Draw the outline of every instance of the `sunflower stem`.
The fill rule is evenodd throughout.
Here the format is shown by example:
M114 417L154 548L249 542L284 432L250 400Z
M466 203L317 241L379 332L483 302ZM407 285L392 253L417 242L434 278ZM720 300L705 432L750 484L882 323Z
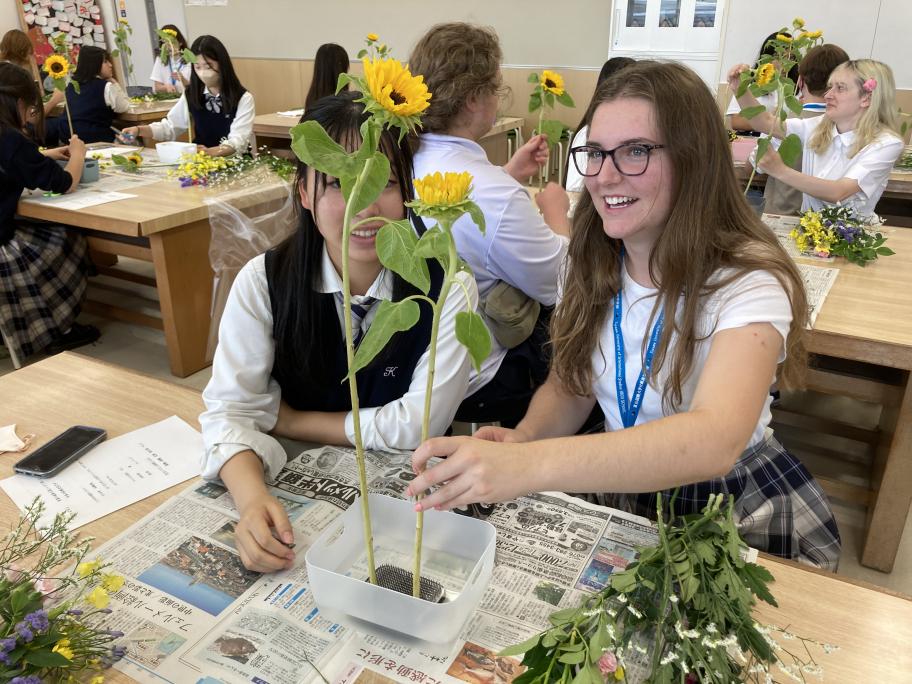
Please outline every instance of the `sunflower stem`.
M74 133L70 110L67 97L66 89L64 88L62 92L64 100L64 107L68 123L69 131L68 144Z
M428 368L421 433L421 444L429 438L429 429L433 383L435 374L437 342L441 312L443 305L446 301L456 275L459 262L454 239L451 232L453 220L440 218L437 224L447 237L448 259L444 279L436 302L432 307L433 316L429 345ZM419 510L416 515L413 574L413 596L420 599L420 581L423 527L423 511ZM420 501L423 497L423 493L418 493L415 500Z
M360 410L358 392L355 374L349 372L348 381L350 394L354 436L361 500L362 515L369 579L372 584L377 584L369 503L364 451L360 421ZM343 312L347 361L347 366L350 372L354 365L354 347L351 311L351 302L349 256L350 238L352 230L353 204L352 199L357 197L374 163L373 157L368 157L356 181L348 200L344 216L342 246Z
M538 125L538 134L543 135L542 127L543 123L544 111L546 106L543 99L541 108L540 109ZM543 190L544 171L543 167L539 167L539 191ZM546 140L549 144L549 152L550 150L550 142Z

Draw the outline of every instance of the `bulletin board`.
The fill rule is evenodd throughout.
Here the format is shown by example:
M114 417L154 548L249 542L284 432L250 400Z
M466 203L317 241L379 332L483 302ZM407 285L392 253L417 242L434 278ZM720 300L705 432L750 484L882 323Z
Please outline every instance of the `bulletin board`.
M84 45L106 48L104 25L98 0L16 0L19 7L22 28L28 35L34 47L36 59L39 69L46 59L53 51L50 39L53 35L60 33L66 34L73 58L77 55L80 48Z

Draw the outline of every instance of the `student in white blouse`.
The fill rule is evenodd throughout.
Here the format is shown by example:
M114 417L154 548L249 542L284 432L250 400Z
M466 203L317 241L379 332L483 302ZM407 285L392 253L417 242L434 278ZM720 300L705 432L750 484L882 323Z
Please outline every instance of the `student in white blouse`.
M193 140L202 151L212 156L223 156L245 152L256 146L253 131L255 105L253 96L239 81L228 53L223 44L216 37L205 35L194 40L191 50L198 57L191 76L190 85L163 120L146 125L124 128L123 142L132 142L138 136L156 141L173 140L187 132L191 116L193 125Z
M203 394L206 410L200 417L205 448L201 475L208 479L221 478L232 493L241 515L237 531L238 548L245 566L261 572L288 567L294 557L287 547L272 537L272 528L285 544L294 541L284 508L268 492L265 483L273 481L286 462L286 453L273 435L326 444L353 445L354 432L348 384L340 382L347 374L342 315L342 225L346 206L339 183L299 163L296 186L301 201L299 229L286 242L247 263L235 281L221 323L211 379ZM420 442L428 368L431 307L422 302L419 323L409 331L398 333L370 365L358 372L361 430L365 449L414 449ZM455 337L456 314L476 308L478 291L470 274L461 273L461 287L453 287L443 307L438 333L430 433L444 434L466 392L470 370L468 354ZM381 221L361 225L351 236L349 258L355 339L371 326L380 300L400 300L419 291L381 265L374 244ZM377 216L400 220L407 214L403 203L412 198L410 141L398 142L387 130L380 145L390 159L392 170L390 181L377 200L354 217L356 221ZM320 99L301 119L318 121L340 144L355 138L365 117L363 104L353 101L361 94L348 92ZM439 291L443 270L431 259L431 297Z
M154 92L182 93L189 84L191 76L191 65L184 62L182 55L183 50L188 47L186 40L180 30L173 24L163 25L160 30L174 35L173 50L170 44L166 50L169 55L167 63L163 63L160 49L156 54L152 72L150 76Z
M781 139L793 133L801 139L803 151L801 172L786 166L777 152L771 149L760 160L760 169L775 178L801 190L803 194L802 211L817 210L836 203L849 206L862 218L871 218L888 181L890 171L903 149L895 103L895 86L891 68L880 62L864 59L845 62L832 72L824 98L826 109L824 116L814 119L786 119L784 126L766 111L750 120L754 129ZM749 68L742 64L731 69L728 75L729 85L737 88L740 73ZM756 101L749 91L738 100L743 107L755 106Z

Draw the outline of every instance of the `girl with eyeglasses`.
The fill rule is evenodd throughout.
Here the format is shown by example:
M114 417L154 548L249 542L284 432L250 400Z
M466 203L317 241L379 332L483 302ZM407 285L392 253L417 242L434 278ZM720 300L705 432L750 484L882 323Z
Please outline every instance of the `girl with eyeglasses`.
M436 487L417 507L447 509L475 502L502 502L533 491L593 492L597 501L643 515L655 515L657 491L669 509L673 489L681 488L673 503L676 514L698 512L713 493L732 493L741 533L749 545L777 555L835 570L840 550L839 534L826 497L807 470L776 441L770 429L770 388L779 367L781 378L794 379L804 363L802 339L807 313L805 294L797 267L747 204L734 177L728 138L711 93L697 75L680 64L647 62L631 65L599 87L586 115L588 145L573 150L573 159L587 186L574 215L568 258L551 327L553 355L550 375L515 430L487 427L470 437L430 439L416 451L412 463L419 474L408 489L411 495ZM606 415L605 433L574 436L597 402ZM447 458L425 470L430 457Z
M776 150L769 149L759 162L759 170L801 191L803 195L801 211L819 210L829 205L840 204L849 206L862 218L874 217L877 203L886 188L890 172L904 149L896 107L894 78L889 66L873 59L849 60L836 68L830 75L823 98L826 108L823 116L815 119L787 119L783 124L767 111L749 120L751 125L756 130L780 139L795 133L802 142L802 171L786 166ZM729 86L737 88L741 72L749 68L742 64L731 69L728 75ZM738 101L743 108L755 106L756 100L748 90Z

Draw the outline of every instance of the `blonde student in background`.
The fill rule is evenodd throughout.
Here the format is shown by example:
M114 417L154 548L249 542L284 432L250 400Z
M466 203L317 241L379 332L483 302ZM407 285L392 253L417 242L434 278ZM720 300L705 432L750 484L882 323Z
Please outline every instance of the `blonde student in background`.
M803 192L802 211L815 210L839 203L850 207L862 218L873 217L877 203L886 187L891 169L903 150L896 105L893 73L889 66L873 59L849 60L838 66L830 75L824 96L825 114L815 119L787 119L783 124L766 111L749 120L753 129L780 139L795 133L802 141L802 170L798 171L787 166L776 151L771 149L760 159L759 170ZM750 68L740 63L729 71L729 87L738 88L740 72ZM743 108L755 106L758 102L748 90L738 101Z
M470 437L435 438L424 443L412 457L417 476L409 487L409 495L438 487L416 505L421 509L503 501L536 491L593 492L601 503L655 517L657 490L678 515L701 511L711 494L731 493L741 534L751 547L834 570L841 550L838 531L825 495L808 471L772 435L769 387L781 363L783 377L792 379L804 363L802 345L807 309L802 280L793 261L747 203L733 173L728 140L712 93L696 74L681 64L644 61L628 66L604 83L587 113L588 143L570 152L587 185L574 214L567 263L551 328L554 354L550 374L516 429L487 427ZM597 402L605 413L605 433L575 435ZM424 470L432 456L447 458Z

